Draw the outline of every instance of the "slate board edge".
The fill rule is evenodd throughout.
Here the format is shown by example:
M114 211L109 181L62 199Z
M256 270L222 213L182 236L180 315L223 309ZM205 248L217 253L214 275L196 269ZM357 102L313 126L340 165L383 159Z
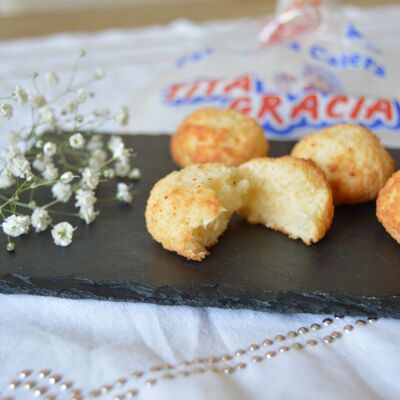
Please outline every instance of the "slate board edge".
M9 294L24 294L75 299L86 299L149 303L174 306L183 305L194 307L215 307L229 309L245 309L283 313L298 313L329 314L343 316L373 316L400 318L400 296L374 297L362 296L347 298L340 294L325 293L319 292L311 293L274 292L258 289L256 295L253 290L247 296L242 292L240 297L230 294L230 288L225 285L206 285L179 289L165 286L155 288L144 284L122 281L91 281L70 276L49 278L50 277L39 277L31 278L16 274L10 274L0 277L0 293ZM63 289L55 289L59 284L63 284ZM103 288L108 292L106 296L103 292ZM190 297L187 293L191 293Z

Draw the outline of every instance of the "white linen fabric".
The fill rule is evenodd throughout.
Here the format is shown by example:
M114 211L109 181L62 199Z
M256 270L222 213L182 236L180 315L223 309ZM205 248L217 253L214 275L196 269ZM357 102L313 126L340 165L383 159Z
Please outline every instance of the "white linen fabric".
M129 398L129 390L136 390L139 399L339 399L398 399L400 395L400 321L382 318L372 324L366 317L337 319L332 316L314 315L285 315L239 310L202 309L141 304L76 300L1 294L0 299L0 398L30 399L34 396L62 399L96 396L101 399ZM178 57L197 48L201 41L218 33L231 31L242 25L258 23L254 20L242 19L235 21L220 21L197 25L186 21L177 21L167 26L121 31L114 30L93 34L63 34L42 38L0 42L0 93L10 93L17 83L28 85L27 75L34 69L40 73L50 70L60 71L61 78L68 72L79 49L84 48L89 52L82 64L83 76L100 66L108 72L108 78L98 84L96 102L118 107L130 103L139 89L170 68ZM363 10L348 7L345 12L382 48L394 49L398 46L400 6ZM0 125L0 145L4 144L4 125ZM121 131L134 131L133 122ZM189 365L181 364L182 360L195 361ZM140 371L144 374L131 376L133 371ZM8 385L14 380L14 389ZM20 376L22 369L28 372Z

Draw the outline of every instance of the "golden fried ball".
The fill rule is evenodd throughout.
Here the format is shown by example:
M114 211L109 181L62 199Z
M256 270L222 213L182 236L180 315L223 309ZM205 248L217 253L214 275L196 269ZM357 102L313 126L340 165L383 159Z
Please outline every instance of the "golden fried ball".
M333 219L334 209L332 191L322 171L311 161L288 156L277 158L260 158L247 162L239 167L239 173L242 178L249 181L249 190L245 198L244 206L238 212L251 224L262 224L268 227L286 234L293 239L300 239L308 245L320 241L329 228Z
M216 243L220 235L224 232L233 213L241 207L243 198L248 188L248 182L238 176L237 169L218 164L191 165L179 171L173 172L157 182L151 191L147 204L145 215L147 228L152 237L166 249L177 253L189 259L199 261L205 258L209 253L207 249Z
M352 204L370 201L376 198L380 190L394 171L395 166L394 161L388 152L382 145L376 135L364 127L351 124L339 124L308 135L296 144L291 153L292 156L313 160L324 171L333 191L335 205L346 204Z
M253 119L236 111L228 109L202 109L192 113L186 117L171 139L171 149L172 157L177 164L182 167L193 164L214 163L221 163L230 166L236 166L253 158L267 155L269 146L261 126Z
M378 220L380 221L388 233L400 244L400 171L395 172L381 190L377 199L377 205L376 212Z

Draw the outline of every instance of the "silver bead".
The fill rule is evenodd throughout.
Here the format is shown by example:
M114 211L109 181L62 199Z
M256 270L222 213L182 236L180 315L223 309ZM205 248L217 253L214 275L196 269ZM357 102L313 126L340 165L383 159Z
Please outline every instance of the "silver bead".
M333 320L331 318L327 318L323 320L323 324L325 325L329 325L333 323Z
M131 374L132 377L137 379L143 376L144 373L141 371L136 371Z
M56 400L56 396L54 395L50 395L46 396L44 400Z
M115 384L117 385L115 386L122 386L127 383L127 379L123 378L121 378L117 380Z
M243 362L241 362L237 364L235 368L239 370L246 368L247 364Z
M32 374L32 370L25 370L21 371L19 377L20 375L20 378L24 379Z
M210 363L217 363L219 361L217 357L213 356L210 357L206 360Z
M308 333L308 328L304 327L302 327L298 329L298 333L303 334Z
M170 370L168 369L173 369L173 366L171 364L167 363L163 365L163 369L165 369Z
M211 372L215 373L219 373L221 371L218 367L213 365L210 369Z
M241 356L245 354L246 352L245 350L241 349L240 349L236 351L235 354L237 356Z
M175 377L174 374L168 372L162 375L163 380L164 379L170 380L174 378Z
M200 367L195 368L193 369L193 373L200 374L204 373L205 371L205 369Z
M263 357L259 356L253 356L251 359L252 362L255 363L261 362L263 359Z
M304 346L300 343L297 342L293 344L292 347L294 349L299 350L303 349Z
M269 339L265 339L263 342L264 347L265 346L269 346L273 344L274 343L273 341Z
M34 392L34 396L38 397L45 393L46 391L47 393L47 388L45 387L39 387L41 388L37 388Z
M18 380L14 380L10 382L8 386L9 390L13 390L17 388L20 384L21 382Z
M276 352L272 351L269 351L265 354L268 359L270 359L276 356Z
M36 386L36 382L34 381L29 381L24 384L24 388L27 390L31 390L32 388Z
M288 346L283 346L279 348L279 351L282 353L288 352L290 349Z
M192 364L193 363L187 360L181 360L179 364L181 365L188 366Z
M249 346L249 350L251 351L255 351L259 349L260 347L260 346L256 344L253 344Z
M74 390L71 390L69 393L71 397L71 398L80 399L81 397L81 391L78 389Z
M306 341L306 344L312 346L316 346L318 344L317 340L313 339L310 339Z
M125 397L129 399L129 398L133 398L133 397L137 396L138 392L136 389L132 389L130 390L125 393Z
M354 329L352 325L345 325L347 326L343 326L345 327L343 328L345 332L350 332Z
M356 323L358 325L363 326L367 324L368 323L364 320L357 320Z
M64 382L60 385L60 389L63 391L65 391L72 387L73 383L72 385L72 382Z
M342 336L341 333L340 333L336 331L335 331L331 333L331 336L336 339L340 338Z
M234 368L229 366L230 367L225 367L223 368L223 372L226 374L230 374L234 372L235 370Z
M99 389L95 389L91 391L90 394L91 397L97 397L101 395L101 390Z
M178 372L178 375L182 375L180 376L186 377L190 376L190 372L186 370L181 370L183 371Z
M15 400L14 397L10 396L6 396L6 397L1 398L1 400Z
M151 387L154 386L157 382L157 380L155 379L149 379L145 382L145 386L147 387Z
M42 379L49 375L51 371L48 369L44 369L40 371L38 375L39 378Z
M371 323L375 323L378 319L379 318L373 317L368 317L368 322Z
M113 389L113 386L108 384L103 386L100 389L101 393L105 394L106 393L107 393Z
M291 332L288 332L287 336L291 338L296 337L298 336L297 332L293 331L289 331Z
M342 319L345 317L341 316L335 315L335 319L340 320L338 319Z
M205 362L204 358L200 357L196 357L198 358L195 358L194 362L197 364L200 364Z
M328 335L324 337L323 340L325 343L331 343L335 340L334 339L332 336Z
M232 356L227 354L228 355L223 355L221 358L222 361L228 361L232 359Z
M284 341L286 339L285 336L281 335L277 335L275 338L275 340L280 341Z
M59 375L52 375L49 379L49 384L53 384L57 383L61 380L61 376Z
M115 396L114 395L113 400L122 400L126 397L125 396L124 394L120 394L120 395Z
M159 365L156 365L149 368L149 370L153 372L155 372L159 371L163 369L163 367Z
M319 330L321 329L321 325L319 324L312 324L311 327L311 329L315 330Z

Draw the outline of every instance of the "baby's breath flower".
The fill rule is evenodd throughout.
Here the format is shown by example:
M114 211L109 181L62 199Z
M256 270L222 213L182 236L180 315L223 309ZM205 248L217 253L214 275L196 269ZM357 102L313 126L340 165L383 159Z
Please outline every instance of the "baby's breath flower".
M30 174L31 173L31 169L29 161L25 159L26 158L21 155L20 155L8 160L6 167L9 172L14 176L20 178L24 178Z
M12 215L5 219L2 225L3 230L6 235L13 237L18 237L28 233L31 221L29 216L19 215L21 216Z
M98 70L97 68L94 74L94 78L99 80L100 79L104 78L106 74L105 73L102 69L98 68Z
M116 162L115 165L115 172L118 177L127 177L130 171L130 164L125 163L121 162Z
M104 144L102 139L100 135L93 135L88 142L86 147L89 151L93 152L98 149L102 149Z
M9 242L6 247L7 251L10 252L14 251L15 247L15 243L11 242Z
M115 174L115 170L111 168L110 168L103 170L103 176L106 178L110 179L114 178Z
M63 111L66 113L74 113L72 112L76 111L78 105L76 101L74 100L69 100L64 104Z
M90 224L95 221L95 220L99 213L99 211L95 211L93 206L89 206L91 207L81 207L79 213L80 218L84 220L86 224Z
M22 105L26 103L28 99L28 96L25 90L19 85L17 85L16 88L14 95L14 96L18 103Z
M132 195L127 184L123 183L118 183L117 188L117 199L122 202L127 203L131 203L132 201Z
M110 111L108 107L104 106L100 106L96 108L95 109L93 112L94 115L98 117L105 117L109 115L110 113Z
M72 194L72 188L70 184L62 182L56 182L52 187L52 191L53 197L57 200L61 202L66 203L68 202Z
M76 101L79 103L84 103L86 100L88 95L87 91L83 88L79 88L76 93Z
M48 85L52 86L56 86L59 82L60 80L58 75L55 71L51 71L46 74L46 81Z
M89 189L94 190L96 189L99 183L99 174L91 169L89 168L85 168L82 172L82 181L84 186Z
M33 167L38 171L43 173L46 168L46 166L52 162L51 158L46 156L43 154L37 154L35 157L34 161L32 163Z
M84 189L78 189L76 192L75 197L76 201L75 206L77 207L84 208L88 208L94 206L94 205L97 201L95 194L92 190Z
M139 180L141 177L141 172L139 168L135 167L129 173L128 178L131 180Z
M120 113L116 117L116 121L122 126L126 126L129 122L129 115L127 107L123 107Z
M51 142L46 142L43 147L43 151L45 155L45 156L50 157L54 156L56 154L57 150L57 146L55 143Z
M61 182L66 183L71 183L74 177L73 173L69 171L68 171L64 173L63 173L60 178Z
M70 137L69 142L70 146L75 149L81 149L84 147L85 143L85 141L81 133L76 133Z
M3 169L0 175L0 189L7 189L13 186L14 185L16 181L15 180L6 169Z
M96 149L89 160L89 167L96 171L97 171L103 167L107 160L107 153L102 149Z
M9 143L14 145L20 142L21 140L21 135L15 132L10 132L8 135L8 141Z
M41 108L47 104L47 101L44 96L40 95L36 95L31 98L32 107L36 109L40 109Z
M41 109L41 117L44 123L48 124L51 128L55 128L57 125L58 121L54 111L50 106L46 106Z
M76 115L74 119L75 119L76 122L81 123L84 121L84 116L82 115Z
M42 148L44 144L42 140L39 139L35 144L35 147L39 149L40 149Z
M36 208L33 212L31 217L32 225L36 232L41 232L46 230L51 223L51 219L49 214L45 209L41 208Z
M119 136L112 136L108 142L107 146L113 154L117 152L120 152L125 147L122 138Z
M52 162L46 164L45 168L42 174L43 178L49 181L53 181L57 179L59 175L59 171L58 170Z
M8 103L4 102L0 102L0 114L3 118L7 119L11 119L13 115L13 107Z
M70 245L72 241L74 229L70 223L66 222L61 222L54 226L54 227L51 232L53 239L55 244L59 246L65 247Z

